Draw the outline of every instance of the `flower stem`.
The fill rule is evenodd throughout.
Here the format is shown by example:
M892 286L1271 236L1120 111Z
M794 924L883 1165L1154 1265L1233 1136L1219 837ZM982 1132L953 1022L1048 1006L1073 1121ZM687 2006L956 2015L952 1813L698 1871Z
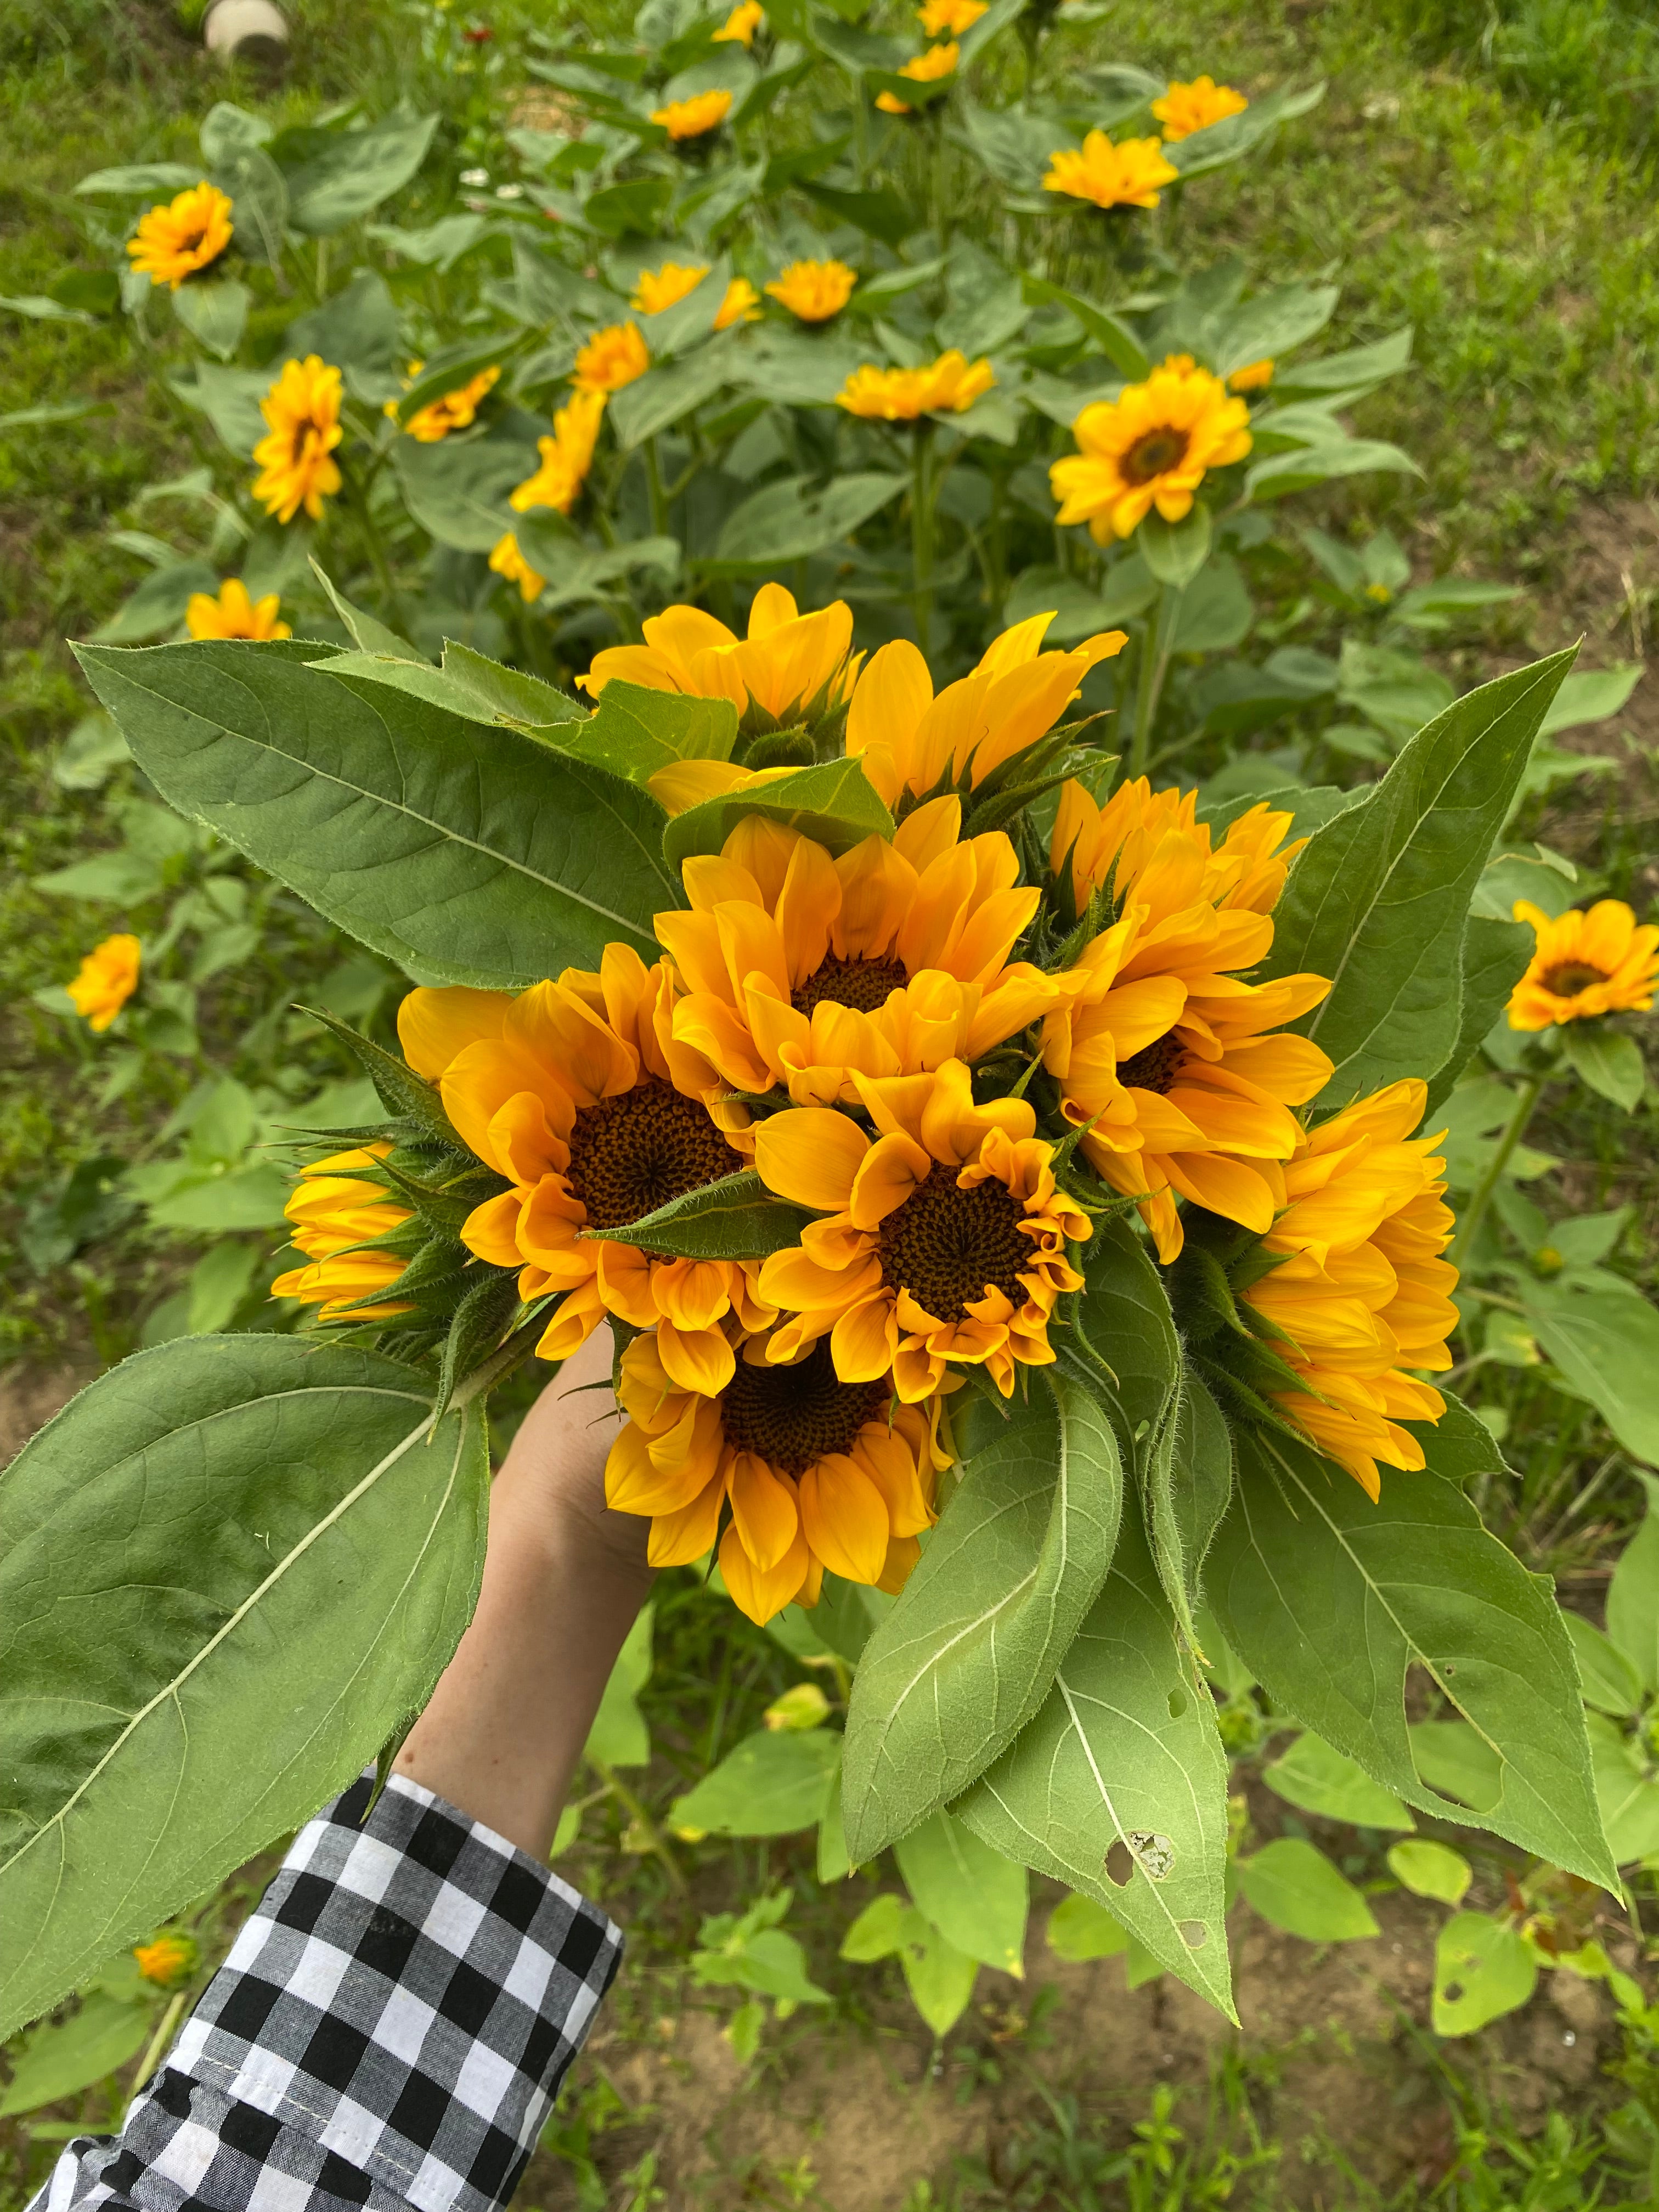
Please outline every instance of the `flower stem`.
M1182 593L1181 587L1166 586L1148 618L1141 645L1134 724L1125 774L1132 779L1147 773L1154 724L1170 656L1170 648Z
M188 1988L178 1990L168 2003L139 2063L129 2091L129 2106L153 2075L170 2045L188 1998Z
M668 501L663 484L655 436L646 438L642 446L653 533L659 536L668 535Z
M361 527L380 590L384 611L400 634L405 634L405 620L402 603L380 533L374 520L367 491L352 468L342 466L341 476L347 499Z
M684 1874L677 1863L663 1834L641 1801L608 1764L589 1755L589 1761L597 1774L627 1810L650 1852L660 1859L675 1890L684 1894L687 1887Z
M930 470L933 425L927 421L917 422L912 451L911 514L913 553L913 586L912 606L920 647L925 657L930 652L934 545L933 487Z
M1528 1077L1517 1092L1515 1108L1468 1206L1459 1220L1455 1237L1446 1256L1450 1262L1461 1268L1464 1256L1477 1233L1503 1173L1521 1141L1548 1078L1546 1072Z

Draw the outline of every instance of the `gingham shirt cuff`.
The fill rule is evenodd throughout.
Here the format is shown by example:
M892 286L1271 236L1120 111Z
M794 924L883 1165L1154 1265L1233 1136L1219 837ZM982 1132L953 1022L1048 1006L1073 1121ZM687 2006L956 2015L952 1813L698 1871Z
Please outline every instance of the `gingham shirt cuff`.
M364 1823L367 1777L305 1827L187 2025L152 2094L158 2127L173 2113L167 2152L140 2201L285 2212L337 2199L372 2205L386 2191L423 2212L492 2212L509 2198L620 1957L621 1932L562 1880L502 1838L410 1781L394 1777ZM228 2140L222 2116L233 2111L244 2148ZM189 2154L179 2137L193 2125L201 2140ZM260 2156L258 2115L275 2125ZM193 2096L206 2109L185 2118Z

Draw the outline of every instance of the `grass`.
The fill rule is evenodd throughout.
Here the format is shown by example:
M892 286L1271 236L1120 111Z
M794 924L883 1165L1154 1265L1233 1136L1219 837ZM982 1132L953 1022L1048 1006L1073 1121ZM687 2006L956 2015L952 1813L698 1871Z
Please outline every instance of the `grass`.
M1591 526L1659 483L1659 402L1648 370L1659 335L1659 225L1649 185L1649 110L1613 82L1606 61L1638 75L1649 25L1615 0L1389 8L1268 12L1250 0L1123 1L1103 25L1063 34L1078 60L1129 59L1261 87L1327 76L1327 100L1269 156L1208 186L1181 250L1343 283L1340 343L1415 324L1418 370L1368 402L1364 427L1419 456L1424 481L1358 480L1328 502L1344 529L1395 528L1422 574L1453 568L1524 581L1530 594L1449 661L1463 682L1589 623L1603 655L1626 651L1659 570L1620 593L1604 561L1585 581ZM788 2083L875 2052L918 2067L918 2093L994 2113L990 2142L940 2157L905 2209L1297 2203L1535 2211L1638 2196L1659 2100L1651 2053L1627 2046L1620 2084L1575 2092L1572 2112L1543 2130L1487 2092L1487 2076L1525 2055L1498 2036L1454 2069L1400 2036L1379 2061L1379 2096L1406 2100L1426 2149L1419 2172L1361 2173L1318 2129L1297 2081L1302 2045L1187 2060L1188 2080L1082 2104L1056 2086L1064 2041L1012 1984L999 2021L971 2017L944 2058L929 2057L890 1968L854 1978L833 1964L841 1928L863 1900L817 1892L794 1841L704 1854L683 1901L613 1802L594 1811L574 1871L634 1925L629 1972L610 2001L611 2045L574 2082L526 2203L650 2207L670 2172L648 2093L618 2087L669 2021L718 2029L687 1997L682 1963L699 1917L802 1873L792 1925L837 1996L834 2020L769 2031L758 2081L701 2166L678 2155L690 2203L821 2203L811 2135L753 2140L753 2108ZM140 1156L190 1077L100 1103L94 1058L79 1030L33 1003L110 924L109 908L40 893L33 879L113 840L129 771L100 793L66 791L51 774L57 746L87 705L63 642L106 617L140 571L104 543L111 526L156 524L133 505L143 485L191 464L194 447L110 325L9 320L1 415L91 392L111 410L69 428L0 430L0 756L7 763L0 923L0 1270L6 1289L0 1359L116 1357L195 1249L117 1234L61 1267L37 1273L15 1241L20 1218L90 1152ZM222 94L294 118L339 99L443 104L451 167L483 150L471 90L437 80L418 58L419 11L379 0L348 10L313 0L298 8L295 70L276 93L210 75L161 0L0 1L0 295L42 294L95 243L96 210L70 188L95 166L188 155L199 115ZM773 1643L682 1587L665 1594L649 1708L659 1754L647 1795L656 1809L747 1732L795 1671ZM1652 766L1635 764L1612 793L1576 789L1541 824L1610 889L1645 906L1654 895ZM241 1042L301 972L325 977L339 948L287 902L256 973L222 981L208 1000L204 1031L218 1061L258 1079ZM1576 1160L1571 1196L1583 1210L1633 1194L1650 1254L1659 1226L1659 1176L1615 1109L1545 1121L1537 1140ZM1596 1460L1552 1462L1544 1434L1508 1514L1514 1539L1544 1538ZM1632 1485L1618 1475L1551 1556L1593 1580ZM512 82L514 37L550 15L526 4L489 11L500 35L491 62ZM1522 1443L1551 1420L1549 1403L1523 1378L1503 1386ZM19 2203L53 2147L7 2168L0 2203ZM84 2117L103 2124L117 2107L97 2091Z

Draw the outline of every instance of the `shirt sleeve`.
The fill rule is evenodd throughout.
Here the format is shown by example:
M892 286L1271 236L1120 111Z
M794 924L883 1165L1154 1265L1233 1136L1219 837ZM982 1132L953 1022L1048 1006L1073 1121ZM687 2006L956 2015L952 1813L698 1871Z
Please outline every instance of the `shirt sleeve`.
M512 2195L568 2068L616 1971L623 1939L615 1925L541 1863L416 1784L396 1776L364 1820L372 1785L367 1776L303 1829L153 2083L135 2100L118 2139L81 2139L68 2147L29 2212L88 2212L103 2205L145 2212L495 2212Z

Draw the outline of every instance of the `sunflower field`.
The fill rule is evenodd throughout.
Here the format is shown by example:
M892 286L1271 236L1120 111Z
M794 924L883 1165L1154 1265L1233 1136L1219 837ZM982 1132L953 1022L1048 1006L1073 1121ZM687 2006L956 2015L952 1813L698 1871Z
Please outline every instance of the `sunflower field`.
M581 11L405 0L349 35L301 9L289 90L193 67L137 131L94 135L3 313L46 368L0 415L13 502L143 410L119 489L82 526L70 641L12 654L20 833L15 1199L0 1378L76 1369L21 1420L0 1496L0 2130L9 2190L149 2074L258 1887L258 1862L365 1766L387 1767L472 1613L493 1465L550 1373L605 1328L624 1424L605 1468L611 1507L647 1520L657 1593L617 1662L555 1852L632 1925L636 1988L548 2126L547 2204L1626 2203L1659 2191L1659 1327L1650 1011L1659 986L1659 812L1644 697L1654 310L1577 344L1573 422L1619 541L1609 618L1547 568L1567 461L1479 502L1468 471L1538 449L1570 371L1537 353L1534 416L1432 286L1385 282L1340 146L1407 129L1358 64L1422 97L1480 58L1455 22L1267 32L1218 0L1179 30L1100 0L659 0ZM874 2064L877 2038L915 2054L909 2119L932 2146L830 2175L780 2123L763 2153L709 2164L714 2105ZM1409 2160L1358 2111L1293 2179L1260 2037L1391 2037ZM1526 123L1555 163L1514 223L1576 231L1572 193L1636 194L1641 168L1596 170L1571 118ZM1442 114L1475 222L1513 214L1471 151L1514 87ZM1154 2054L1186 2035L1210 2084L1202 2122ZM37 27L0 52L23 88L57 68ZM1103 2066L1152 2098L1116 2148ZM1556 309L1506 294L1487 322L1516 332Z

